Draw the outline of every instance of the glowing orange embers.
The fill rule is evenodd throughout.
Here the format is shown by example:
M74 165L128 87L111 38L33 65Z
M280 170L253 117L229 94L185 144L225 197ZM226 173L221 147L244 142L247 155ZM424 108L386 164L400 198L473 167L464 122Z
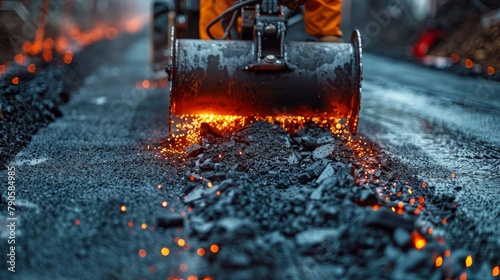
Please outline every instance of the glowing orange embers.
M177 244L179 245L177 246L183 247L186 243L184 239L178 239Z
M172 140L179 141L183 141L186 146L196 143L200 140L200 127L202 123L206 123L218 133L222 135L232 132L256 121L266 121L272 123L279 123L281 127L290 133L294 133L303 127L307 122L312 122L322 127L325 127L331 130L333 134L338 134L347 133L347 125L343 119L331 117L321 117L307 118L299 116L274 116L250 117L231 115L200 114L198 115L184 115L178 116L172 113L171 126L171 130ZM150 84L141 84L142 88Z
M64 63L69 64L72 62L73 58L73 52L69 50L70 51L65 52L63 56L63 59Z
M425 247L427 243L427 240L419 233L414 231L413 233L412 231L412 242L414 246L417 250L419 250Z
M83 30L76 24L65 22L61 24L64 28L57 38L46 37L46 28L47 18L51 16L49 8L43 10L48 12L40 12L35 37L32 41L24 41L20 47L20 51L13 58L13 62L19 65L25 65L29 63L30 57L40 55L43 60L48 63L53 61L59 54L62 61L66 64L72 64L74 53L84 47L104 39L115 40L121 32L135 33L146 25L148 17L144 14L139 15L125 21L122 26L115 26L115 24L102 21L97 21L92 29ZM0 65L0 76L6 72L10 66L9 61L6 64ZM30 65L27 70L33 74L36 68ZM48 7L50 0L44 0L44 7Z
M495 73L495 68L491 66L488 66L487 71L488 75L494 75Z
M466 59L464 63L465 67L470 69L471 68L475 65L474 64L472 60L470 59Z
M493 266L492 272L492 276L495 277L499 276L500 274L500 268L499 266L495 266L494 268Z
M161 254L164 256L168 256L170 254L170 250L166 247L163 247L161 250Z
M435 265L436 267L440 267L441 266L443 262L443 258L440 256L438 256L435 261Z
M210 247L210 251L215 254L219 251L219 246L215 244L212 244Z
M473 262L473 260L471 255L468 255L465 260L465 264L467 268L468 267L472 266Z
M35 64L30 64L27 68L28 72L33 73L36 71L36 67Z
M138 252L139 256L144 258L147 254L147 253L145 249L140 249Z
M197 251L197 254L200 256L204 256L206 252L207 251L203 248L199 248Z

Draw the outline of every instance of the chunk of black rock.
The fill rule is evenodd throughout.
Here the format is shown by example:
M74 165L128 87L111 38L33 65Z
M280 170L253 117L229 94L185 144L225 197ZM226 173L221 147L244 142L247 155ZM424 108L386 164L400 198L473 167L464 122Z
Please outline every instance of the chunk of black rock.
M277 182L279 183L276 185L277 188L282 189L287 189L289 186L285 180L281 179Z
M197 200L202 198L204 193L203 186L202 188L201 186L196 188L187 194L187 197L185 197L184 202L186 203L190 203Z
M215 222L209 222L204 219L200 217L191 217L188 221L190 222L186 223L189 225L190 229L191 230L199 234L208 234L212 229L215 225Z
M313 177L317 177L321 174L325 167L323 163L321 161L317 161L313 163L313 164L306 168L306 171Z
M374 192L369 189L365 189L361 191L360 198L358 204L364 206L372 206L377 205L379 201L378 200L377 196Z
M226 263L231 266L236 267L247 267L251 265L251 259L248 255L248 254L241 252L236 252L238 253L230 254L232 255L228 258L227 259L225 263Z
M293 151L287 159L289 164L291 165L295 165L299 163L299 160L295 152L294 153Z
M164 217L158 217L157 220L157 226L163 228L178 227L182 227L184 224L184 220L183 216L174 214Z
M247 219L243 219L227 217L228 218L224 218L217 222L217 226L224 229L227 233L231 234L238 233L238 236L245 235L251 235L255 231L255 227L256 227L251 220Z
M430 252L422 250L418 250L412 249L408 253L400 255L396 261L396 265L392 273L393 273L391 279L408 279L408 275L412 272L420 272L425 274L424 268L426 268L429 266L429 262L432 258Z
M410 240L411 240L411 236L408 230L405 229L400 227L397 227L394 231L393 236L394 242L400 247L404 247L409 244Z
M301 142L302 146L307 150L314 150L316 147L316 139L310 136L304 136L303 138L302 136Z
M194 157L202 153L203 151L203 147L201 145L197 144L193 144L185 148L185 152L191 157Z
M388 230L393 230L398 227L402 227L411 230L414 224L415 218L411 216L405 216L397 214L385 207L381 207L378 211L373 211L369 213L364 223L368 226L387 229Z
M304 172L300 174L299 175L297 178L298 181L303 184L304 183L305 183L309 182L312 178L312 177L308 172Z
M225 172L217 172L212 176L210 177L206 177L209 179L213 181L222 181L226 179L227 175Z
M222 137L221 133L207 123L201 123L200 126L200 135L203 137L207 135L210 135L216 138L220 138Z
M331 135L327 135L319 137L316 142L317 145L320 146L327 144L331 144L335 142L335 141L334 137L330 134Z
M328 164L326 168L323 171L319 177L317 178L316 183L320 183L325 180L325 179L334 175L334 173L335 173L331 164Z
M327 144L316 148L313 152L313 157L316 159L323 159L327 157L331 154L335 147L335 145L333 144Z
M319 244L323 242L327 239L335 239L339 237L343 231L343 228L313 228L301 232L296 235L295 240L298 246L308 247L313 246Z
M388 260L393 261L397 259L402 253L402 251L398 248L391 244L389 244L385 247L384 251L384 255Z
M303 151L301 152L300 153L301 157L304 158L311 156L312 153L309 151Z

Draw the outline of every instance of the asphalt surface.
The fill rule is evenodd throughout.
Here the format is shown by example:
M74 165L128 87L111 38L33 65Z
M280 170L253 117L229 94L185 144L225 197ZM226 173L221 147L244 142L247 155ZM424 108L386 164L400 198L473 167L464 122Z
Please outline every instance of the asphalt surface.
M300 224L290 232L279 224L269 230L257 231L257 238L237 234L223 241L220 233L211 234L219 237L220 253L208 252L213 240L193 229L197 217L208 223L211 217L240 217L230 211L247 208L237 203L226 202L231 192L223 193L221 206L208 197L201 210L195 204L185 203L197 158L160 153L168 134L168 100L166 87L143 89L141 82L155 80L147 64L147 35L125 48L101 59L103 63L89 75L78 90L71 93L70 103L60 108L63 116L39 131L8 165L16 169L16 275L6 271L5 254L9 232L7 226L0 229L2 259L0 279L164 279L168 276L211 276L217 279L264 277L284 279L302 279L310 273L320 279L363 277L397 279L410 275L413 279L444 278L447 274L426 269L420 274L406 274L406 270L391 266L389 271L374 272L381 263L376 261L363 267L355 258L365 261L372 255L352 251L345 261L330 266L330 257L351 252L352 246L311 257L292 244L276 256L267 247L288 234L294 235L299 246L298 234L322 224L322 220ZM387 182L412 180L411 184L430 186L420 190L430 201L426 216L435 226L435 238L428 237L429 244L444 237L447 245L455 251L473 255L478 268L469 272L469 279L490 279L492 265L500 265L499 206L499 150L500 84L479 78L466 78L414 65L365 54L362 108L358 133L368 145L379 151L384 171L394 170ZM253 170L241 170L249 176L235 187L241 197L256 197L262 200L244 200L251 205L264 209L279 199L280 191L246 193L255 184L273 184L282 177L302 172L299 167L264 173ZM253 143L248 147L270 162L261 166L280 165L279 160L273 159L283 151L297 151L304 143L283 147L277 145L272 155L260 149L266 142ZM373 210L352 204L344 204L346 214L339 214L338 220L352 226ZM301 184L291 180L275 185L295 185L284 189L282 196L313 195L316 184ZM365 228L366 236L347 230L355 238L369 237L374 253L392 247L373 245L391 243L380 231L374 230L373 237ZM275 128L257 123L244 136L258 136L261 130L272 139L286 135ZM250 261L230 249L247 246L259 248ZM320 204L344 202L340 197L357 197L337 190ZM223 138L204 153L214 156L232 140ZM263 261L270 257L283 268L272 274ZM453 214L440 207L443 197L456 204ZM2 221L7 219L6 190L2 189ZM357 166L362 160L339 163L339 175L350 164ZM418 255L406 247L400 251L409 259ZM347 172L341 181L354 188ZM245 225L225 220L228 228ZM206 249L205 258L198 255L197 247ZM289 235L279 244L290 244ZM1 180L7 181L7 173L4 169ZM443 217L449 217L446 224L441 223ZM279 208L271 206L276 216ZM269 219L263 213L259 220ZM241 213L254 213L252 208ZM186 247L179 238L192 247ZM254 258L263 258L260 264ZM161 222L164 217L172 220ZM458 278L456 273L449 277Z
M425 68L378 57L365 56L364 64L365 68L364 93L362 102L361 119L359 133L378 144L381 148L408 166L419 178L436 187L436 193L446 193L454 197L459 205L455 219L446 225L446 237L462 246L475 250L481 254L493 256L497 259L500 246L499 224L500 212L497 202L500 198L500 192L498 188L500 181L499 119L500 115L500 83L480 78L460 77L449 73L429 70Z
M364 94L360 133L364 135L412 169L423 180L435 186L437 192L447 192L456 197L456 202L461 205L458 209L457 220L448 226L451 232L463 234L482 234L483 229L490 235L488 244L478 244L474 237L461 240L471 248L494 250L500 249L500 228L498 222L500 215L500 208L496 205L500 198L498 186L500 182L500 125L498 121L500 114L500 87L498 82L489 81L482 78L464 78L444 72L432 71L405 63L367 56L364 61L365 69ZM471 231L467 228L459 230L465 224L475 229ZM390 63L390 67L379 67L385 63ZM371 67L376 66L376 75Z

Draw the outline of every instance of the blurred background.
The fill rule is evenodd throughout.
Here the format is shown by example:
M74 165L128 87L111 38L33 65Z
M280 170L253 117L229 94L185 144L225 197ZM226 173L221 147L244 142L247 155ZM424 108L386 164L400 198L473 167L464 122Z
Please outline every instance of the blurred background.
M412 58L426 64L441 68L456 66L465 71L494 76L500 65L498 51L500 47L500 0L380 0L376 1L362 0L343 0L343 28L347 41L353 27L359 28L363 37L364 50L396 58ZM24 62L25 56L41 54L47 60L51 58L50 51L54 50L62 53L75 50L103 39L114 39L122 32L137 32L147 24L152 1L109 0L0 0L0 75L5 72L11 62Z
M498 53L500 46L500 1L494 0L380 0L376 1L360 0L344 1L344 13L343 30L349 30L356 26L362 32L364 50L398 58L409 57L418 59L424 63L439 67L446 67L456 64L474 72L483 72L492 76L500 66L500 57Z
M146 23L149 10L149 1L115 0L0 0L0 75L9 67L11 62L23 64L29 56L41 55L46 62L53 59L55 52L63 53L78 51L83 47L104 39L113 40L122 32L133 33L140 31Z

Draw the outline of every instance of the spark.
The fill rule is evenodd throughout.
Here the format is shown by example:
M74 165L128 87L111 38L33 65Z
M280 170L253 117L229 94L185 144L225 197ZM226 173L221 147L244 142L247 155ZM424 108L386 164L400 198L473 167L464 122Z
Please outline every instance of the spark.
M465 264L467 268L468 267L472 266L473 262L473 260L471 255L468 255L465 260Z
M144 258L147 254L146 250L142 249L140 249L138 253L140 257L143 257Z
M30 73L34 73L36 69L36 68L35 64L30 64L27 68L27 69Z
M423 204L425 202L425 198L422 196L421 195L418 199L419 204Z
M64 63L69 64L72 62L73 58L73 52L70 50L69 50L63 55L63 59Z
M490 75L490 76L495 74L495 70L492 66L488 66L487 71L488 75Z
M499 266L495 266L494 268L493 266L492 272L492 276L495 277L499 276L500 274L500 270Z
M206 251L205 250L204 248L200 248L197 250L197 254L200 256L204 256Z
M210 251L215 254L219 251L219 249L218 245L214 244L213 243L210 247Z
M472 60L470 59L466 59L464 63L466 68L470 69L471 68L475 65L474 64Z
M414 246L417 250L424 248L427 243L427 241L422 235L417 232L413 232L412 234L412 238Z
M125 205L122 205L120 208L120 211L123 212L121 213L126 212L127 208Z
M435 261L435 263L436 267L440 267L442 265L443 261L442 257L440 256L438 256Z
M181 240L180 238L177 242L178 246L182 247L186 244L185 240L181 238Z
M142 87L146 89L148 89L150 87L151 83L149 80L144 80L142 83Z
M161 250L161 254L164 256L168 256L170 253L170 252L169 248L165 247L164 246Z
M24 55L22 54L17 54L14 58L14 60L17 64L22 65L26 62L26 59Z

